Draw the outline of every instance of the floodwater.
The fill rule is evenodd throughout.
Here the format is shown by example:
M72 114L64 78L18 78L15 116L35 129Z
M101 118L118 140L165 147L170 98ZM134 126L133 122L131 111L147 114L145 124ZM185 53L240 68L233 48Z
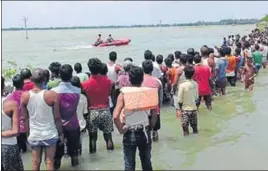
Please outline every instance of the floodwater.
M268 138L266 131L268 128L267 96L268 97L268 69L262 69L257 78L253 92L248 92L244 91L242 83L238 83L237 87L228 87L226 96L220 97L215 97L213 104L213 111L209 113L203 104L200 109L199 116L199 135L192 135L183 138L180 122L176 120L175 109L169 106L163 107L161 111L161 126L159 143L154 141L152 151L152 162L154 170L197 169L267 169L268 148L267 144ZM125 56L129 56L133 57L135 61L140 62L143 58L143 53L145 49L150 49L156 54L161 53L166 55L177 50L185 50L189 47L199 48L203 43L211 46L215 44L220 44L223 36L239 33L242 35L247 33L255 26L249 25L247 26L227 26L167 28L158 29L160 28L126 29L86 30L42 31L33 31L29 32L30 39L27 41L23 39L23 32L3 32L3 67L7 66L5 61L10 60L15 60L20 66L31 64L36 67L47 67L50 62L57 60L63 63L69 63L73 64L77 61L82 62L85 67L89 57L99 57L105 61L108 57L108 52L112 50L117 50L121 62ZM107 152L101 131L98 140L97 153L93 155L88 153L88 136L84 134L83 141L83 153L80 158L81 164L75 169L71 167L70 158L64 158L62 165L61 170L122 170L124 166L122 148L122 136L115 130L113 137L116 149L112 152ZM86 44L93 42L94 36L100 32L106 35L111 33L116 37L126 37L131 36L132 42L129 46L120 47L98 48L85 48ZM22 154L25 170L31 170L31 153ZM141 167L137 151L136 165L136 169L140 171ZM42 169L46 168L42 162Z

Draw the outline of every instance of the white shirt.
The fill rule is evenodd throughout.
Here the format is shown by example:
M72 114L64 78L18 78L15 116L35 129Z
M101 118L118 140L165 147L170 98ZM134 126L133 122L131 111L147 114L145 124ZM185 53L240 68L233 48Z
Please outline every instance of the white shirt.
M83 94L81 94L80 97L79 102L77 108L77 117L79 122L80 130L83 130L86 126L86 120L85 120L83 115L87 113L88 113L87 99L85 95Z

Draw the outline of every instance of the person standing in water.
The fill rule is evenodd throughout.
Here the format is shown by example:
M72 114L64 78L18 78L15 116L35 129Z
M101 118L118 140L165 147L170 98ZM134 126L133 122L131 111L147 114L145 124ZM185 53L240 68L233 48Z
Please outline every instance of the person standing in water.
M79 163L78 159L80 144L80 128L78 119L77 114L77 109L80 97L81 91L82 90L78 88L73 86L70 81L72 77L73 71L72 66L68 64L65 64L60 67L60 75L61 81L58 86L52 89L52 91L56 92L58 94L59 106L60 115L62 120L63 130L64 137L66 141L67 150L68 154L71 158L71 165L74 167L78 165ZM64 152L64 144L57 143L57 148L55 158L55 169L59 169L61 165L61 160L63 156Z
M158 98L159 96L158 102L159 102L157 106L156 107L157 112L158 116L156 124L154 128L153 129L153 141L158 141L159 137L158 133L158 129L159 131L161 127L160 110L161 105L162 107L163 92L163 88L162 84L160 80L152 76L153 68L153 64L151 60L145 60L142 64L142 68L144 72L144 76L142 86L145 87L153 88L157 88L158 92Z
M198 86L196 82L192 79L194 75L195 70L193 66L186 66L184 70L186 81L185 81L179 85L178 100L179 107L179 111L178 112L182 119L181 121L182 123L183 135L188 137L189 133L189 123L193 130L193 133L196 134L198 133L198 126L197 111L197 107L196 102L199 98L198 91Z
M197 107L197 111L198 110L201 103L202 98L204 98L207 107L210 111L212 110L211 99L211 88L210 86L211 72L209 67L203 64L202 63L202 57L198 55L196 55L194 59L195 64L194 68L195 70L194 74L193 79L197 82L198 86L199 97L197 103L196 102Z
M91 75L89 79L82 84L82 88L86 95L88 100L89 114L87 118L89 137L89 153L96 153L97 145L98 129L103 130L103 134L106 145L107 150L114 150L114 146L112 138L113 126L113 122L109 107L109 97L111 93L113 85L113 82L105 76L100 75L100 70L102 66L102 62L97 58L90 58L88 62L88 67L92 75Z
M2 111L1 120L2 121L1 128L1 170L4 171L23 171L24 169L22 161L20 154L19 148L17 144L17 135L19 135L19 124L20 124L19 120L18 111L19 111L18 106L16 101L10 100L2 96ZM5 80L2 76L1 79L1 87L2 95L5 87Z
M244 65L243 70L242 72L244 76L245 74L244 80L245 86L245 90L253 91L254 81L254 79L257 75L257 70L255 66L253 64L253 59L250 57L249 57L245 66Z
M231 55L231 48L229 47L227 47L227 52L226 57L228 62L226 70L226 76L227 80L231 86L235 87L236 85L236 77L235 70L236 72L237 61L235 56Z
M21 100L23 117L24 115L25 130L28 137L28 141L32 148L32 170L40 170L42 152L45 150L45 161L47 170L54 170L54 158L56 149L56 145L60 137L60 141L63 142L63 133L61 119L59 111L59 103L58 98L56 93L52 91L44 90L42 86L45 80L42 69L36 69L33 73L31 79L34 84L34 88L30 91L23 93Z
M186 80L184 72L184 69L187 63L187 61L186 54L181 54L180 57L180 66L181 67L177 68L175 78L173 90L174 90L174 96L173 94L174 100L174 106L176 110L176 114L178 118L180 117L179 114L179 108L180 110L178 103L178 95L179 85Z
M76 63L74 66L74 70L76 71L76 76L79 77L79 78L81 82L82 83L88 79L88 75L86 73L82 73L82 65L80 63Z
M155 126L157 119L157 111L154 109L148 109L144 110L141 106L135 106L136 110L129 110L128 107L129 105L133 105L133 103L138 104L139 99L140 98L136 97L138 92L146 91L142 86L144 75L142 68L136 66L130 67L129 76L130 82L132 86L122 88L121 92L117 100L117 104L114 111L113 116L115 124L120 133L123 134L123 149L125 166L124 170L129 171L135 170L136 164L136 150L138 147L142 168L142 170L147 171L153 171L151 160L152 141L151 138L151 131ZM130 102L125 95L131 92L134 101ZM122 119L121 121L122 113L125 113ZM148 107L152 104L147 105L142 107ZM151 119L149 121L148 116L150 115ZM157 89L155 92L155 97L157 94ZM150 65L152 71L152 62Z
M20 131L18 136L17 139L19 147L19 150L23 152L24 154L27 150L27 136L25 131L24 122L22 114L21 99L22 95L25 91L23 90L23 86L24 84L22 76L19 74L18 74L14 76L12 80L13 84L14 88L15 86L15 91L14 91L6 97L9 100L15 101L16 102L18 107L18 111Z
M110 60L107 65L108 69L107 77L114 83L118 83L117 82L119 73L124 70L123 69L121 65L120 67L120 65L116 63L117 57L117 53L114 51L113 51L109 53L109 60ZM113 104L116 105L116 101L118 96L120 92L119 86L116 84L115 85L115 89L112 90L112 94L111 96ZM111 111L112 113L113 111L113 107Z
M253 52L252 56L254 64L256 68L257 73L258 73L262 66L263 58L263 54L264 53L260 52L260 48L258 44L255 45L255 50L257 51Z
M228 52L228 47L226 46L219 48L219 54L220 54L217 61L216 62L216 78L215 82L216 90L219 95L225 95L226 93L226 87L227 83L226 76L226 70L228 62L225 56Z
M82 93L80 95L79 102L77 108L77 117L79 122L80 130L81 134L86 132L86 119L88 116L88 107L87 100L86 96ZM79 77L75 76L73 78L72 76L71 83L72 85L80 89L82 88L81 85ZM82 136L80 136L80 140L79 155L83 154L82 153Z

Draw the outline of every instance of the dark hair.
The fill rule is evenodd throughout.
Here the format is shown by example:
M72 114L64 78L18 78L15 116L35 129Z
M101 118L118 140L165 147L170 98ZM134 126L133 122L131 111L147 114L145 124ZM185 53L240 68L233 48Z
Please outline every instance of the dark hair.
M242 44L239 42L236 43L237 48L242 48Z
M214 49L212 48L208 48L208 50L209 54L214 53Z
M181 51L175 51L174 55L175 53L175 59L178 59L176 60L180 59L181 53L182 55Z
M184 72L186 79L192 79L193 76L195 71L194 67L190 65L187 65L186 67L185 65Z
M201 54L197 51L195 51L195 55L199 55Z
M187 54L186 56L188 64L193 64L194 58L194 56L190 54Z
M260 48L260 47L257 43L255 46L255 50L259 50Z
M194 61L196 64L201 63L202 59L203 58L199 55L195 55L194 57Z
M129 60L129 61L133 62L133 59L129 57L127 57L123 60L125 61Z
M75 76L73 77L72 77L70 81L72 85L78 88L81 88L81 85L80 78L76 76Z
M261 42L261 40L258 40L257 43L260 44Z
M44 74L44 70L40 68L38 68L34 70L32 74L31 80L35 85L39 85L40 86L45 80Z
M100 70L100 74L106 76L108 72L108 69L107 64L103 63L102 62Z
M240 55L241 53L241 48L236 48L235 51L236 55Z
M60 77L62 81L70 81L70 80L72 77L73 70L71 65L67 64L65 64L61 66L60 71Z
M250 43L247 41L246 40L244 44L245 48L249 48L250 47Z
M151 74L153 70L153 62L150 60L145 60L142 64L142 68L145 74Z
M29 70L31 69L25 68L21 70L20 74L23 80L28 79L30 79L32 75L31 71Z
M99 38L101 35L102 34L98 34Z
M84 73L88 75L89 78L91 76L90 72L86 72Z
M49 67L48 69L50 70L52 74L54 74L57 78L59 75L59 73L61 65L59 62L52 62Z
M228 53L228 47L226 46L224 46L219 49L219 53L221 57L225 57Z
M113 51L109 53L109 60L115 62L117 59L117 53L114 51Z
M187 62L187 58L186 54L181 54L180 59L180 63L182 64L186 64Z
M150 50L146 50L144 54L144 55L145 60L152 60L152 55L153 55L151 51Z
M137 66L133 66L128 73L129 73L129 80L132 85L137 86L141 86L142 82L143 82L144 74L142 68Z
M74 70L78 73L81 73L82 71L82 65L80 63L76 63L74 66Z
M155 62L155 57L152 53L152 61Z
M201 56L208 56L209 55L209 51L208 47L202 46L200 50L201 54Z
M45 69L43 72L45 79L46 82L48 82L50 78L50 75L49 70Z
M192 48L188 48L187 51L188 56L190 54L191 55L195 55L194 52L195 54L195 50Z
M167 57L171 59L171 61L172 63L175 59L173 54L169 54Z
M134 66L132 64L128 64L123 67L125 72L129 72L130 68Z
M108 35L111 36L111 34Z
M231 55L232 49L229 47L227 47L228 51L227 50L227 55Z
M1 78L1 90L3 94L3 91L5 87L5 79L2 75Z
M164 61L167 67L171 67L172 65L172 59L169 57L168 57L164 59Z
M157 55L156 60L156 61L158 64L162 64L163 62L163 56L161 55Z
M87 65L88 65L89 71L90 69L91 74L95 75L100 73L100 70L102 63L98 58L90 58Z

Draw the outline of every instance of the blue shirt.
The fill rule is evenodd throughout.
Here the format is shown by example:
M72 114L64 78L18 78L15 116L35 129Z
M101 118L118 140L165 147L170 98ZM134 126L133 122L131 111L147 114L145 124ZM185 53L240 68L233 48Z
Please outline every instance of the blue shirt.
M216 70L218 70L218 74L217 75L216 80L220 80L221 79L226 78L226 71L228 63L227 59L224 57L219 58L216 62Z

